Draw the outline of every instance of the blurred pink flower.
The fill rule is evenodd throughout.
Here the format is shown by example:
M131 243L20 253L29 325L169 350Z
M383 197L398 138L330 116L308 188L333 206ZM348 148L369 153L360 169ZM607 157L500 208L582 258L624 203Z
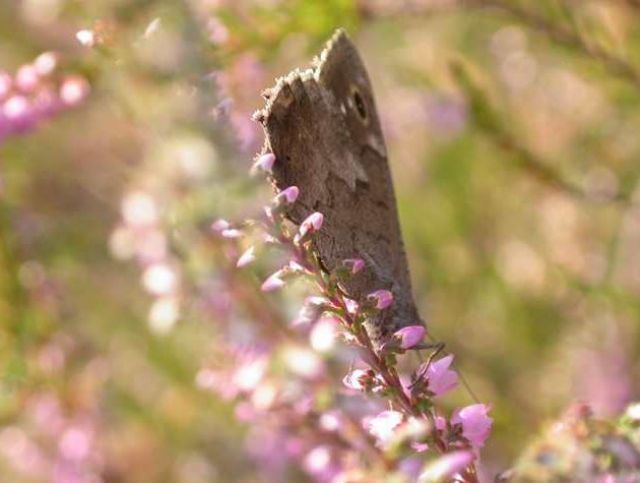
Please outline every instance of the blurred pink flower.
M290 204L294 203L297 199L299 195L299 191L298 187L294 186L290 186L277 194L274 200L276 205L286 204Z
M445 394L456 387L458 383L458 377L457 373L449 368L451 365L454 357L453 355L449 355L431 363L426 370L426 376L428 380L428 389L437 396Z
M241 268L246 266L252 263L256 258L255 254L255 250L253 246L251 246L240 256L236 263L236 267Z
M471 443L473 447L477 449L482 447L487 439L490 433L492 425L492 419L487 415L490 409L487 405L481 404L474 404L463 408L455 412L451 419L451 424L459 424L462 426L463 436Z
M473 453L469 451L455 451L442 456L429 465L422 473L419 478L419 482L434 482L447 481L466 468L475 458Z
M269 292L277 290L283 287L286 283L281 279L282 273L282 269L275 272L265 280L261 287L262 291Z
M402 349L409 349L415 346L420 343L423 339L425 335L426 331L424 327L419 325L415 325L402 328L394 333L394 337L400 341L400 345Z
M375 437L379 445L384 445L392 439L395 433L395 429L402 423L403 415L400 411L388 410L380 413L376 416L363 419L363 425L366 430Z
M271 172L276 159L275 155L272 153L267 153L262 155L256 160L251 169L252 174L260 172Z
M230 228L230 224L227 220L221 219L219 219L214 222L213 222L211 226L211 230L215 232L221 233L221 232Z
M346 375L343 379L343 384L347 387L359 391L364 391L368 385L367 381L371 379L369 371L361 369L354 369Z
M380 289L373 292L367 295L367 299L374 303L375 308L381 310L386 308L390 306L393 302L393 294L389 291L384 289Z
M314 212L305 219L301 224L298 233L294 238L294 242L298 243L305 239L309 235L314 233L320 230L323 224L324 218L322 214L318 212Z

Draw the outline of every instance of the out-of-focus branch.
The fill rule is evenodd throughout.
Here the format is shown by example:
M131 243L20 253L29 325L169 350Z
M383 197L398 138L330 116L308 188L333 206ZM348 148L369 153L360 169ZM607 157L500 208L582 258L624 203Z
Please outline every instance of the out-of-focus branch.
M545 34L550 38L573 49L602 64L610 74L632 83L636 88L640 89L640 71L635 65L594 43L590 43L572 29L558 23L554 23L536 12L522 7L509 0L462 0L460 4L475 7L493 7L501 10L516 18L526 25ZM630 3L640 7L640 0L626 0Z

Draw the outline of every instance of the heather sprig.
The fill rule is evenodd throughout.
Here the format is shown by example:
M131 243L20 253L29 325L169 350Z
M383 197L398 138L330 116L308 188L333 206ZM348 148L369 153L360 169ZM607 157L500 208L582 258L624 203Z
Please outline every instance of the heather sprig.
M329 273L325 270L313 245L314 236L323 229L324 217L321 212L313 212L297 227L287 221L285 214L287 207L296 201L300 190L292 185L278 193L258 224L266 232L266 237L281 248L289 259L285 264L266 278L262 284L262 290L266 292L282 289L290 278L302 276L311 281L317 293L313 304L305 304L306 321L313 324L324 314L338 321L344 341L359 353L360 361L367 368L355 368L344 376L343 383L350 390L385 398L392 408L364 419L361 424L374 438L378 447L385 451L396 451L403 446L419 452L429 451L434 454L457 454L466 456L458 458L448 457L445 461L452 461L449 477L455 476L460 481L476 481L475 460L489 435L492 421L488 416L489 407L483 404L475 404L455 411L452 417L446 418L438 408L434 399L457 387L458 376L451 366L452 354L436 360L438 350L414 371L408 384L403 381L397 366L398 356L413 348L420 346L426 334L425 327L417 325L402 328L380 347L376 347L367 331L365 321L393 305L393 294L386 289L375 290L362 300L352 300L344 288L344 282L351 277L356 277L366 263L356 255ZM263 171L269 172L277 160L271 153L259 158L255 166L268 166ZM245 265L246 252L238 260L238 265Z

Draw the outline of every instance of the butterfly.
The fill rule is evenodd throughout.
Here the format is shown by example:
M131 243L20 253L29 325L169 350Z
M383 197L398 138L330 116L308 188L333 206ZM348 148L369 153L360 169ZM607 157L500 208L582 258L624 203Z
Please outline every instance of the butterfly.
M337 30L309 69L293 71L279 79L274 87L265 91L266 106L255 114L265 130L264 152L272 152L277 160L272 171L272 181L278 191L296 185L301 193L286 215L298 226L312 212L320 211L324 216L324 224L312 242L323 266L330 271L341 265L344 259L362 258L367 267L345 283L345 293L355 300L361 300L374 290L385 289L391 291L394 298L393 305L365 323L373 343L381 344L394 332L403 327L422 324L412 293L409 270L400 228L392 179L385 143L368 73L356 47L343 30Z

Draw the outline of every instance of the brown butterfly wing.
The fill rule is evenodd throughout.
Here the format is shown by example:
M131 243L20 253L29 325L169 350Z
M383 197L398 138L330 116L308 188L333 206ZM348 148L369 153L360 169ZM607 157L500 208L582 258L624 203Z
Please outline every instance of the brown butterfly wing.
M304 72L295 71L280 79L271 91L266 107L260 114L267 138L265 150L273 152L277 159L273 171L273 181L278 190L294 185L300 188L299 198L287 215L297 225L315 210L324 214L324 225L313 241L324 266L331 271L345 259L358 257L365 260L367 267L346 284L347 293L354 299L360 300L372 291L383 288L393 291L395 303L367 328L376 341L382 341L386 335L400 327L421 323L412 295L408 267L398 220L394 191L384 141L369 79L363 63L355 47L343 31L337 31L315 62L315 67Z

